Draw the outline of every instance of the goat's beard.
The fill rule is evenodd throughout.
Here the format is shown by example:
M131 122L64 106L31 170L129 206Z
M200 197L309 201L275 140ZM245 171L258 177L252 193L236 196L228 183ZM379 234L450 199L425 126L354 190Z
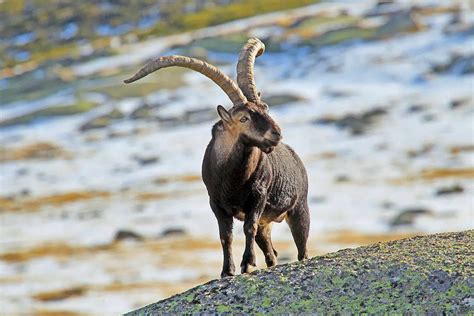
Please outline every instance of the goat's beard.
M278 144L279 142L268 139L262 138L264 139L253 139L245 135L240 139L243 141L244 146L252 147L256 147L260 149L263 153L270 154Z
M275 147L273 146L268 146L270 147L266 147L261 149L264 153L269 154L272 152L273 152L273 151Z
M278 141L268 140L270 139L265 139L260 149L267 154L269 154L274 150L275 146L277 146L279 142Z

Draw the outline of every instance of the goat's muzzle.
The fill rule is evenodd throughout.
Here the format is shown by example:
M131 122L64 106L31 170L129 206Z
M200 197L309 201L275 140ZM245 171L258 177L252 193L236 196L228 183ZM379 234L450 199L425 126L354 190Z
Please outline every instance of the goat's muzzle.
M263 145L261 149L264 152L268 154L271 153L274 149L279 143L282 138L280 131L274 130L267 132L264 139Z

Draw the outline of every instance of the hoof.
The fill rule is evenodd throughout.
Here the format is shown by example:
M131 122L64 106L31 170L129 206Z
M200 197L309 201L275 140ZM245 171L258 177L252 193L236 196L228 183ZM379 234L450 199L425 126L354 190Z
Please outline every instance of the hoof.
M241 267L241 272L242 274L246 273L250 273L256 270L257 269L255 265L247 264L246 264Z
M305 254L301 256L298 256L298 261L302 261L308 259L309 259L309 258L308 254Z
M267 267L272 267L277 265L277 261L276 259L274 260L266 260L266 263Z
M223 278L233 276L235 276L235 273L233 272L221 272L221 273L220 277Z

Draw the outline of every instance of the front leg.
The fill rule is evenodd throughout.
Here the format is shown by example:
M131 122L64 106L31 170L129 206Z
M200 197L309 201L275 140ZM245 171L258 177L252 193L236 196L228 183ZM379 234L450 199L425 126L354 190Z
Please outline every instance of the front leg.
M264 190L258 190L252 197L249 209L245 216L244 227L244 231L246 238L246 242L245 249L242 260L241 265L241 273L250 273L256 269L256 257L254 247L255 241L255 237L257 232L258 226L258 222L263 211L266 203L266 195Z
M233 237L232 233L233 225L233 217L226 214L224 210L211 200L210 205L216 217L218 222L220 239L222 247L223 253L223 265L221 273L221 278L235 275L235 267L233 259L232 250L232 243Z

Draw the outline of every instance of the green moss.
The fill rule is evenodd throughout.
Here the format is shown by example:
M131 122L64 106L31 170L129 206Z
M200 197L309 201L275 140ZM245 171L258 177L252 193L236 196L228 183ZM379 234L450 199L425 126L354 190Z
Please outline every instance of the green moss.
M107 127L118 120L124 118L124 114L119 110L118 109L114 109L109 112L109 113L93 118L81 126L79 130L84 131L95 129L103 128Z
M31 80L31 78L18 77L11 81L7 89L3 90L0 94L0 106L13 102L21 101L25 102L37 99L51 95L65 88L65 84L59 80Z
M333 45L341 43L345 41L357 39L362 40L376 39L376 28L362 28L354 25L329 31L319 36L317 36L306 42L312 45L320 47L320 46Z
M277 314L281 313L362 314L430 314L444 312L450 314L468 314L473 312L472 304L466 298L472 297L474 256L471 246L474 238L474 230L459 233L443 234L413 238L342 251L302 262L283 265L267 270L260 270L254 273L215 281L195 288L185 293L144 308L150 315L157 311L188 313L196 310L194 304L186 304L186 298L191 295L200 302L201 312L213 313L218 312L225 312L249 314L264 313ZM169 308L169 301L181 301L175 309Z
M271 306L271 304L272 300L270 298L266 297L265 297L262 302L262 307L266 308Z
M188 303L192 302L194 298L194 296L195 295L191 294L187 296L186 295L185 299Z
M46 47L43 49L33 52L31 56L31 60L33 60L37 63L40 64L47 61L60 59L65 57L72 58L76 58L80 57L80 53L77 44L74 43L70 44L65 44L57 46L53 45Z
M88 90L89 92L93 92L105 94L110 97L118 100L120 99L134 97L142 97L163 89L170 89L172 90L181 87L185 84L184 79L184 75L187 69L179 67L172 68L167 68L159 71L159 73L154 73L139 81L129 84L124 84L123 81L126 77L121 78L115 77L116 84L96 88ZM126 76L131 76L134 72L132 71Z
M149 35L165 35L161 32L176 32L192 30L209 26L215 25L234 20L257 15L266 13L276 11L294 8L318 2L318 0L288 0L284 1L278 0L242 0L242 1L231 3L225 6L211 6L198 12L183 15L178 12L173 12L170 21L166 27L162 24L157 25L149 30L141 33L140 36L145 37Z
M202 39L194 41L190 46L193 47L200 47L209 50L218 52L233 53L239 52L244 43L249 39L247 35L243 33L239 33L237 34L232 34L224 36L215 37Z
M22 47L30 53L29 61L19 63L7 53L7 47L0 47L0 55L5 56L2 67L9 70L19 64L26 65L30 68L36 68L52 61L60 62L73 60L77 61L88 58L80 54L80 47L75 40L64 41L52 40L49 35L57 29L61 29L72 20L77 21L79 29L75 39L84 39L93 47L95 55L111 55L115 53L110 44L113 36L102 36L96 33L95 26L103 22L96 4L91 1L75 1L65 0L61 4L36 2L32 3L33 12L21 10L22 6L12 6L0 3L0 12L18 11L14 19L6 15L5 28L6 36L12 36L23 33L32 32L36 33L36 38ZM159 9L164 18L155 22L153 26L145 29L135 28L120 36L126 37L133 34L140 39L174 34L206 27L238 19L276 11L294 8L318 2L318 0L239 0L225 5L214 3L195 12L189 11L190 1L169 1L165 3L160 3ZM142 0L123 4L118 4L113 16L109 17L108 23L114 26L119 26L128 23L133 24L138 23L141 17L141 13L157 5L154 1ZM12 3L16 1L7 1L4 3Z
M89 111L97 106L97 103L89 101L83 100L79 100L78 102L73 104L53 106L42 109L26 114L22 115L9 119L0 122L0 127L5 127L18 125L23 124L28 124L34 121L41 119L47 119L61 116L65 116L77 114L82 113Z
M220 313L231 312L232 310L232 308L228 306L224 305L218 305L216 308L216 312Z
M174 302L170 302L167 307L168 309L172 310L176 308L179 304L179 302L177 301L172 301Z
M298 23L291 28L291 32L299 35L305 38L311 37L320 32L321 27L327 28L332 26L336 27L339 25L348 24L352 23L353 24L357 22L358 18L353 16L347 15L340 15L336 16L313 16L305 19L300 23Z

